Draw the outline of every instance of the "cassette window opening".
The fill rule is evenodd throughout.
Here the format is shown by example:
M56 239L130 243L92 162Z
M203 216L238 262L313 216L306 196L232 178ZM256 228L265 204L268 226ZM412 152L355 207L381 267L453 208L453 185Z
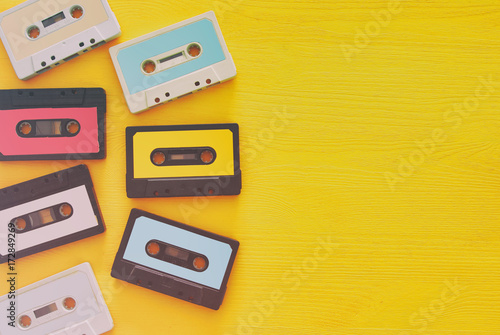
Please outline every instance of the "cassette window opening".
M76 120L71 120L62 119L58 120L30 120L22 121L18 124L17 128L17 132L20 137L70 137L75 136L79 133L81 128L80 123Z
M27 231L33 230L69 219L73 214L73 207L68 203L63 203L58 205L43 209L42 210L19 217L11 221L14 225L18 234Z
M42 25L46 28L52 25L65 19L66 19L64 12L60 12L42 21Z
M146 251L149 256L184 268L199 272L205 271L209 266L208 258L204 255L166 243L154 240L151 241L146 244Z
M200 148L163 148L155 149L151 154L151 161L156 166L165 166L188 165L210 165L216 160L216 151L210 147L202 147Z

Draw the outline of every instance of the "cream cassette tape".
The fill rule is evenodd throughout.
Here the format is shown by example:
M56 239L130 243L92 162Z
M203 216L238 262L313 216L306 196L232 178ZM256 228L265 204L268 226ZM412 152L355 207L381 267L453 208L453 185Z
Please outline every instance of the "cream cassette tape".
M7 312L7 320L0 322L0 335L98 335L110 331L114 326L112 318L101 292L92 269L89 263L84 263L77 266L20 289L14 293L10 293L0 298L0 309Z
M22 80L26 80L98 47L120 35L121 31L117 20L106 0L29 0L0 14L0 36L6 49L17 76Z
M129 108L132 113L138 113L159 105L179 98L215 85L235 77L236 73L235 65L226 45L216 18L214 12L208 12L195 17L110 48L110 53Z

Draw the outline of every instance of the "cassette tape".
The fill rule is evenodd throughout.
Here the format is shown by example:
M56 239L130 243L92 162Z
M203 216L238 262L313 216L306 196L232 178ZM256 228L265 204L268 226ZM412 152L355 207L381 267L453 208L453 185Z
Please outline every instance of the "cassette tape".
M212 124L208 125L151 126L137 127L130 127L126 128L127 172L127 194L129 198L162 197L200 196L236 195L240 194L242 185L241 178L239 144L239 128L237 124Z
M17 76L24 81L100 46L113 39L118 37L121 33L120 27L106 0L29 0L0 14L0 36L6 49Z
M0 189L0 228L3 233L0 234L0 263L4 263L14 258L16 259L102 233L106 230L96 198L90 174L86 165L80 165L72 168L38 178L2 189Z
M115 278L174 297L213 309L219 309L225 295L227 284L239 246L239 241L228 238L136 209L132 209L131 213L117 254L113 266L111 275Z
M0 90L0 161L27 160L66 160L103 159L106 155L105 137L106 95L102 88L74 88L72 89L42 89Z
M143 36L110 48L110 53L122 87L129 108L132 113L138 113L159 105L179 98L215 85L235 77L236 69L223 37L214 12L208 12L203 14Z
M0 297L0 308L7 313L7 320L0 322L0 335L40 335L44 334L57 335L98 335L110 331L114 326L112 318L99 287L95 276L89 263L84 263L77 266L20 289L16 292Z

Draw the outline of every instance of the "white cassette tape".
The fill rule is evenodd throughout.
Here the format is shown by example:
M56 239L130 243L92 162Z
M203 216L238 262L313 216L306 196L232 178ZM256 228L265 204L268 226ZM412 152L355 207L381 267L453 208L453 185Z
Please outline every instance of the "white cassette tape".
M77 266L20 289L15 293L8 294L0 298L0 309L8 313L7 320L0 322L0 335L90 335L98 335L110 331L114 326L111 315L103 297L92 269L89 263L84 263Z
M226 45L216 18L214 12L211 11L110 48L110 53L122 87L129 108L132 113L137 113L231 79L236 76L236 68Z
M16 73L20 79L26 80L83 54L121 35L120 25L106 0L29 0L0 14L0 35Z

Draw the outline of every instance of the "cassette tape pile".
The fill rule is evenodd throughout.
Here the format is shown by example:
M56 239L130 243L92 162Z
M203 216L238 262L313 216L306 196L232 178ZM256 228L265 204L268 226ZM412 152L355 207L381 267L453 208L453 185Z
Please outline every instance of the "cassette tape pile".
M132 209L112 267L112 277L196 304L216 310L221 307L240 243L235 240L136 209ZM126 128L126 193L129 198L196 197L239 195L242 189L239 130L237 123L135 126ZM110 53L130 111L135 114L236 77L236 69L214 13L208 12L111 48ZM59 160L74 161L106 158L106 92L101 88L37 89L0 90L0 163L8 165L5 161ZM88 167L81 164L73 167L0 189L0 243L0 262L14 268L18 259L102 233L106 230ZM106 0L29 0L0 14L0 36L17 75L22 81L44 72L91 50L120 35L120 27ZM84 263L0 298L0 309L8 311L8 322L0 322L0 334L99 335L113 329L113 322L89 263Z
M80 165L75 167L9 187L0 190L0 207L1 229L11 234L0 234L0 263L8 262L9 252L9 239L15 236L16 244L16 259L105 232L105 228L95 195L92 181L87 166Z
M239 145L239 128L237 124L212 124L210 125L149 126L143 127L128 127L126 131L127 157L127 193L129 198L158 197L205 196L230 195L238 195L241 190L241 179Z
M107 332L113 328L113 321L103 297L90 264L84 263L82 264L23 288L14 293L0 297L0 308L9 314L6 322L0 322L0 335L68 335L72 334L85 335L99 335ZM13 295L15 294L16 304L12 304Z
M237 241L190 226L160 217L137 209L132 209L112 270L112 276L118 279L200 305L213 309L219 309L224 297L229 277L239 246Z
M0 90L0 154L0 161L25 160L63 160L98 159L106 158L105 132L106 94L102 88L74 88L72 89L48 89Z
M233 78L236 74L236 68L226 45L216 18L213 12L203 14L143 36L110 48L110 53L122 87L129 108L132 113L138 113L163 103L168 102Z
M17 76L21 79L25 80L42 73L89 51L119 36L121 32L117 19L111 10L106 0L81 0L61 1L29 0L0 14L0 36L6 49Z

